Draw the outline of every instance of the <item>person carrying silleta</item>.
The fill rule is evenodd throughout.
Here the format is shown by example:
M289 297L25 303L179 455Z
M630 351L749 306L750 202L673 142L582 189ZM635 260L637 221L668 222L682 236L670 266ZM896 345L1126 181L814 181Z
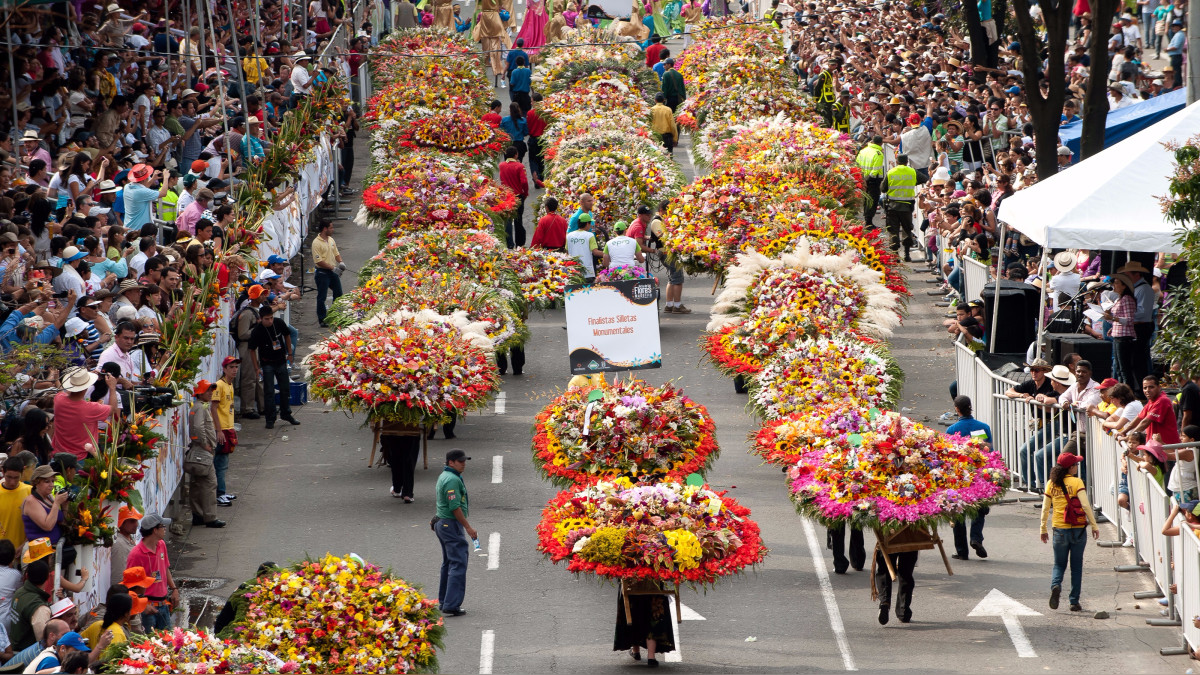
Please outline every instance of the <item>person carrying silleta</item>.
M899 581L897 592L895 614L902 623L909 623L912 617L911 604L915 583L913 574L918 558L919 551L904 551L889 555ZM882 551L877 548L875 552L875 584L879 601L878 621L882 625L888 624L892 597L892 579Z

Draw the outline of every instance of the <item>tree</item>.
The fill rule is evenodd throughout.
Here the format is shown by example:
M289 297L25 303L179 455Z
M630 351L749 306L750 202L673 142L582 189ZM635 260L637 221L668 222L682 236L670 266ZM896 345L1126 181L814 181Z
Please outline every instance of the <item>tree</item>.
M1200 220L1200 136L1191 137L1183 146L1168 145L1167 150L1174 152L1175 168L1169 184L1169 195L1161 198L1165 218L1177 225L1176 238L1182 249L1180 260L1187 264L1187 288L1172 290L1170 302L1165 311L1163 330L1159 330L1154 349L1167 363L1178 364L1185 376L1200 372L1200 340L1196 339L1200 325L1200 228L1195 226Z
M962 4L962 12L971 46L971 61L973 65L996 69L999 62L999 42L988 44L986 32L982 25L976 0L969 0ZM992 16L996 23L997 35L1004 35L1004 23L1008 8L1008 0L992 0Z
M1088 53L1090 61L1090 69L1082 109L1082 130L1080 142L1080 153L1083 158L1096 154L1103 150L1108 109L1107 88L1107 77L1110 65L1107 49L1107 36L1103 37L1096 32L1112 26L1112 21L1120 4L1118 0L1091 0L1091 7L1093 14L1093 37Z
M1065 54L1069 26L1072 14L1072 2L1065 0L1042 1L1039 5L1046 28L1046 37L1043 41L1035 30L1029 0L1013 0L1013 4L1022 56L1021 64L1025 82L1027 103L1034 128L1035 152L1038 179L1043 180L1057 174L1057 157L1058 133L1066 90L1065 71ZM1044 73L1040 70L1042 54L1046 54L1047 67ZM1047 85L1044 94L1041 86L1043 79Z

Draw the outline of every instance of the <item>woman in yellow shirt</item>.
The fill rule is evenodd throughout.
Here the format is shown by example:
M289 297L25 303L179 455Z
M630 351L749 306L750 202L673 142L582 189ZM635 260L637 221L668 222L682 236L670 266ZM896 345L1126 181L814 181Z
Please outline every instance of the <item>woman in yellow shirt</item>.
M1047 531L1047 520L1052 521L1054 562L1051 580L1050 609L1057 609L1068 561L1071 569L1070 611L1081 611L1080 598L1083 569L1083 555L1086 544L1086 528L1090 526L1094 540L1099 536L1098 526L1082 480L1078 478L1080 456L1064 451L1057 459L1056 465L1051 469L1044 493L1040 535L1043 543L1051 543L1051 537ZM1066 518L1069 502L1076 496L1086 519L1085 523L1068 522Z
M139 614L147 608L148 600L131 593L117 593L109 594L106 600L106 609L102 619L93 623L84 630L81 635L93 648L91 652L91 662L95 663L99 661L103 653L109 646L128 642L127 630L132 617L135 613Z

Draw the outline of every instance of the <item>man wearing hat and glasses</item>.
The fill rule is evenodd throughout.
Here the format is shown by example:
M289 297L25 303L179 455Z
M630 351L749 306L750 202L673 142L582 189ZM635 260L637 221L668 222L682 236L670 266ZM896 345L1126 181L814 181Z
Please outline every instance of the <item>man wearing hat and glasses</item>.
M62 262L62 273L55 277L52 283L52 287L56 293L69 292L72 296L69 301L73 303L80 297L86 295L86 287L82 278L77 270L82 260L86 257L87 253L74 246L67 246L61 254Z
M477 531L467 521L469 510L468 497L462 474L470 457L461 449L452 449L447 453L445 467L436 484L436 515L430 523L440 542L443 556L438 595L442 613L448 616L460 616L467 613L461 606L465 595L466 573L469 556L468 544L463 532L474 541L478 539Z
M27 166L33 161L39 159L43 160L48 168L53 165L52 160L48 151L41 147L39 132L32 130L26 130L21 139L24 152L21 157L21 162Z
M52 444L55 453L63 452L70 453L82 461L90 454L86 447L93 444L95 439L99 437L99 423L120 414L120 402L117 393L117 379L106 373L105 378L109 393L107 404L88 401L85 396L98 379L97 375L78 366L64 369L60 383L61 390L54 398L55 423Z

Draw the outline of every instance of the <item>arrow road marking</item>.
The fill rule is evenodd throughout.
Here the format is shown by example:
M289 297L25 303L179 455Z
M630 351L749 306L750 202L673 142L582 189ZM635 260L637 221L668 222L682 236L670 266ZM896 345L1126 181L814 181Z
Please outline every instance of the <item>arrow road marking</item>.
M1036 658L1037 655L1029 639L1020 623L1019 616L1041 616L1041 614L1014 600L994 587L967 616L972 617L997 616L1001 618L1007 630L1019 657L1024 658Z

